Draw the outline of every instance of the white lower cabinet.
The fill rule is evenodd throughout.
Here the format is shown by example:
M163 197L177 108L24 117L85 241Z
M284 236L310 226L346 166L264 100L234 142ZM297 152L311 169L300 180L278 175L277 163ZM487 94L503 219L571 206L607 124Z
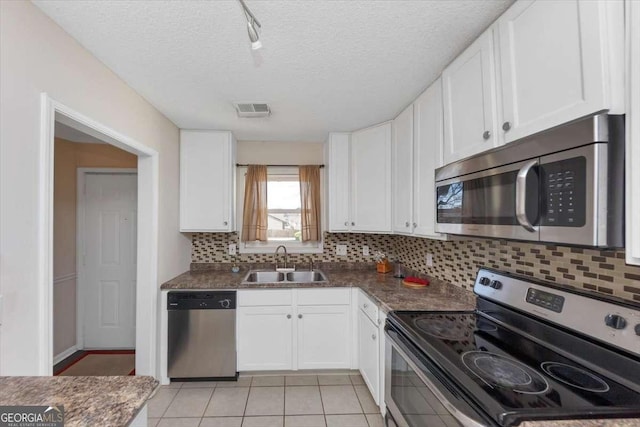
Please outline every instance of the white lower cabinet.
M310 306L298 307L297 316L297 355L298 369L347 369L350 365L350 328L346 327L350 322L350 305L337 305L333 306Z
M324 289L258 290L238 290L237 328L238 371L296 370L301 369L350 369L351 353L350 339L351 335L351 303L350 290L345 288Z
M359 330L358 337L358 344L360 372L374 399L377 405L379 402L379 338L378 326L366 316L366 315L361 309L358 314L358 326Z
M273 370L293 370L293 351L292 347L293 329L293 311L291 306L254 306L249 307L238 307L237 314L237 347L238 371Z

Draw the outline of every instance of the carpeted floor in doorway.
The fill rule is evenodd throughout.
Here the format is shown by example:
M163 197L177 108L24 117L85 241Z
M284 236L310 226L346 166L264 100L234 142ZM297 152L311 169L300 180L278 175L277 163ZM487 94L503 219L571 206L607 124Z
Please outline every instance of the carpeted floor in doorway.
M131 350L112 351L106 350L87 350L76 360L54 373L54 375L67 376L120 376L135 375L135 351Z

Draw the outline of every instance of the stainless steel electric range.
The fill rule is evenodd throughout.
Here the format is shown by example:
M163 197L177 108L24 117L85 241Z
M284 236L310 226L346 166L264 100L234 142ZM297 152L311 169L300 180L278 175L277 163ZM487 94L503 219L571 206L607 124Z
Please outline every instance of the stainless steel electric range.
M632 418L640 417L640 306L622 301L576 292L541 282L486 269L480 269L473 290L478 295L476 311L435 312L396 311L390 313L386 323L385 399L389 416L386 425L411 426L514 426L526 420Z

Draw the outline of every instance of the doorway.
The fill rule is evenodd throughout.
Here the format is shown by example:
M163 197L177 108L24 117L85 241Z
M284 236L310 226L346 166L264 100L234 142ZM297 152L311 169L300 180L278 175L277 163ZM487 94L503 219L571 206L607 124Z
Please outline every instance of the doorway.
M135 296L135 374L157 376L156 349L156 328L158 296L157 287L158 191L158 152L50 98L45 92L41 96L41 116L42 120L39 158L41 171L40 182L39 237L38 252L42 257L42 262L37 265L41 292L38 301L41 313L39 338L43 351L39 353L39 372L43 375L53 375L54 343L54 324L53 320L54 304L54 205L54 138L56 122L60 123L93 137L101 142L128 152L137 157L137 208Z

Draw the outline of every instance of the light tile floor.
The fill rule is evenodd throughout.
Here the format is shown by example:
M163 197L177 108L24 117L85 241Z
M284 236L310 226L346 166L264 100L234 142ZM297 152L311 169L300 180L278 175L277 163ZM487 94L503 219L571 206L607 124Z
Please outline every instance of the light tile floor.
M238 378L238 382L187 382L161 386L148 404L149 427L361 427L383 427L384 423L379 410L360 375L327 374L322 375L260 376Z

